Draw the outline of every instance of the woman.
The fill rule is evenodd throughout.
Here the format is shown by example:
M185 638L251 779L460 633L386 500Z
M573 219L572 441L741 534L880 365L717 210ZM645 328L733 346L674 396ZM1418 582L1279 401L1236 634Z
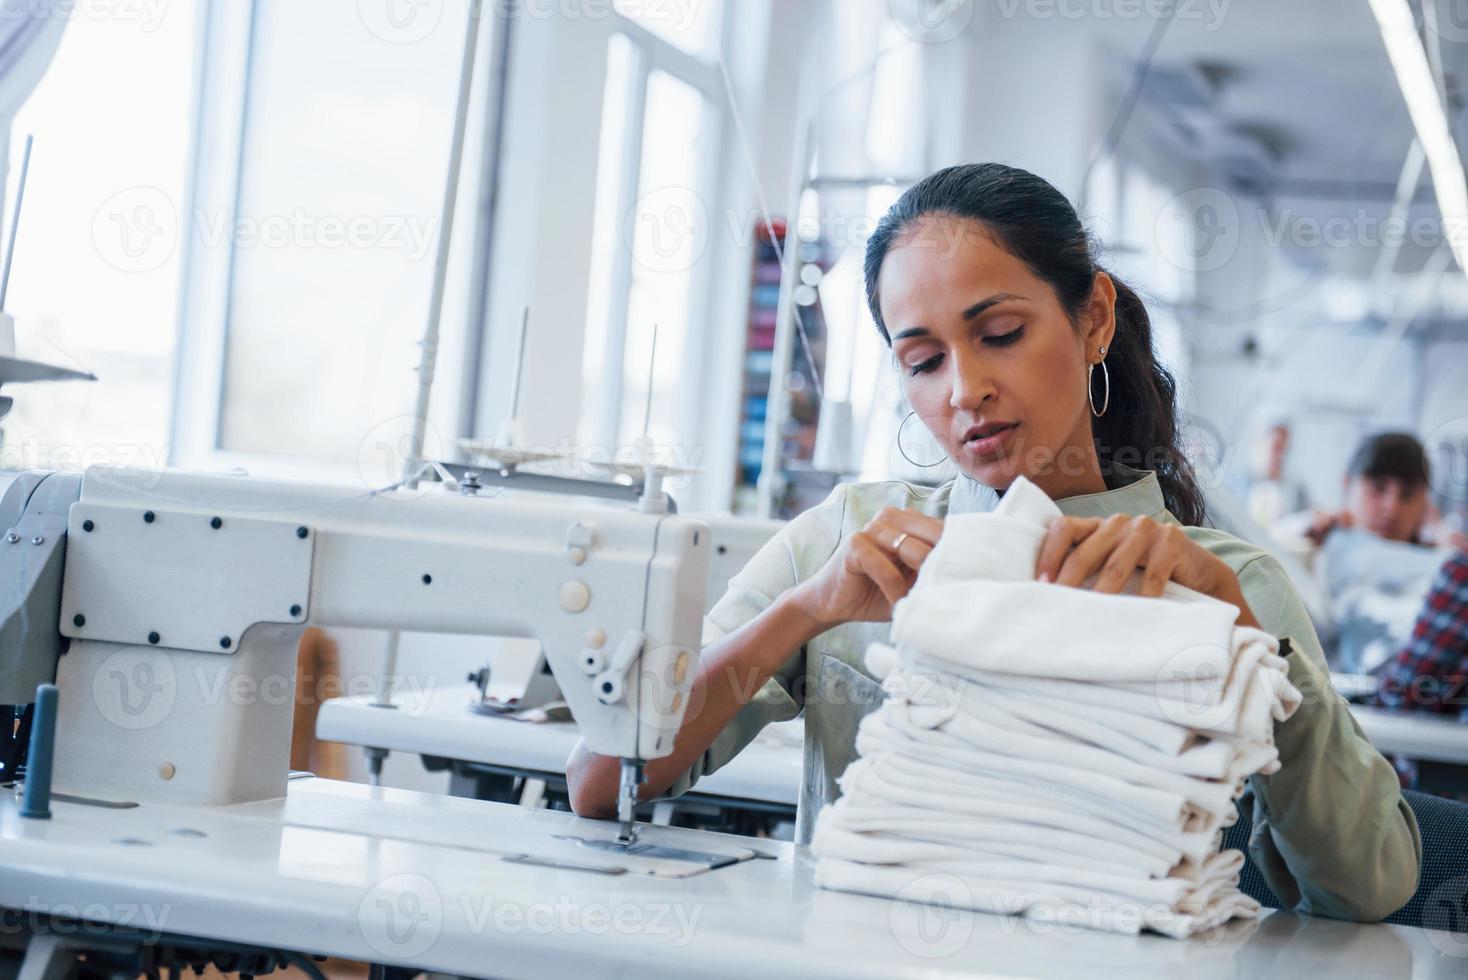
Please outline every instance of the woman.
M853 757L856 723L880 700L880 688L861 667L867 644L885 638L893 605L911 588L949 513L989 509L1017 476L1025 475L1053 498L1067 516L1049 532L1038 561L1038 577L1076 587L1098 572L1094 589L1116 593L1141 568L1144 594L1158 595L1169 580L1235 604L1242 622L1292 640L1291 679L1307 696L1306 705L1276 732L1284 768L1272 777L1255 777L1254 858L1285 905L1340 918L1379 920L1403 905L1416 888L1420 846L1417 827L1389 764L1371 747L1330 688L1310 622L1277 562L1253 547L1202 525L1203 501L1177 439L1173 378L1155 361L1147 314L1137 295L1095 265L1088 237L1069 202L1047 182L1022 170L987 163L940 170L907 191L878 225L866 249L866 283L872 315L895 356L908 402L962 472L934 493L896 482L839 486L826 502L795 519L748 564L707 618L700 670L673 754L648 765L644 798L678 794L737 754L765 724L806 712L806 759L797 841L808 842L818 808L839 794L835 781ZM619 766L578 746L567 768L573 808L584 816L614 815Z

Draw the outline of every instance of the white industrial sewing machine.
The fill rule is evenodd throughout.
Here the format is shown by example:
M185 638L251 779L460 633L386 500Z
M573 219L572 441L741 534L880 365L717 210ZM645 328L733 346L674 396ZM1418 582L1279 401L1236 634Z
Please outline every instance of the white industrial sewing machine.
M19 474L0 490L0 514L10 530L0 554L17 586L2 608L11 664L0 672L0 704L25 704L53 673L60 695L53 784L58 793L91 799L215 806L277 798L286 794L297 640L307 624L538 638L590 749L622 759L621 840L631 842L636 794L645 761L668 755L684 713L696 659L710 547L707 527L689 519L542 499L481 499L442 492L375 493L236 477L94 469L83 475ZM61 656L56 622L70 646Z
M32 756L25 801L0 794L0 972L18 964L21 980L68 977L81 959L91 975L133 976L213 963L228 971L263 975L288 964L321 978L305 954L338 956L414 971L505 977L612 973L644 976L801 975L988 977L1074 972L1077 963L1112 963L1128 974L1257 973L1288 955L1320 973L1342 964L1390 975L1458 976L1453 934L1282 917L1233 925L1208 942L1034 932L1001 917L948 913L814 888L810 856L800 848L667 827L642 829L668 855L661 865L612 838L609 826L561 813L286 776L296 636L309 623L531 635L541 640L592 749L637 763L666 753L682 715L704 591L707 529L688 519L556 503L477 499L448 493L372 495L238 478L93 470L84 475L0 474L0 612L0 703L26 703L53 676L60 690L54 767ZM56 777L51 814L27 805L42 769ZM679 850L719 857L719 864L678 861Z

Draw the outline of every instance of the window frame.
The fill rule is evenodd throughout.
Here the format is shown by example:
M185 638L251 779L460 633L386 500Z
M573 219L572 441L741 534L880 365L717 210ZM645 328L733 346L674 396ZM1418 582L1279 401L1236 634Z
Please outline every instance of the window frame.
M618 33L630 41L632 77L627 105L623 107L623 140L621 157L612 163L618 169L617 194L609 213L623 215L631 213L638 199L649 77L659 70L697 90L703 98L709 134L699 156L696 195L705 200L722 200L719 160L724 145L727 115L722 75L716 61L703 59L618 13L613 28L607 32L607 46ZM614 248L607 286L610 298L603 349L604 370L590 401L595 407L594 422L587 433L591 444L611 449L619 447L627 376L625 360L629 309L633 276L631 247L618 247ZM699 297L709 297L708 285L716 254L709 250L695 263L690 293L689 334L683 338L683 377L700 377L698 368L703 350L702 337L694 325L700 322ZM676 417L685 423L679 440L695 438L700 428L698 384L681 385ZM724 46L732 4L724 2L719 13L721 26L716 43Z

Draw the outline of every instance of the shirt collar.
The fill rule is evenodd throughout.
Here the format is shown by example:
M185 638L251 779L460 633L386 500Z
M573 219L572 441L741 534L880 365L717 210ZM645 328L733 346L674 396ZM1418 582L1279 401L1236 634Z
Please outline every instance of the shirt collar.
M1157 476L1154 471L1140 470L1112 463L1113 474L1123 485L1109 490L1064 498L1055 502L1066 516L1088 517L1102 517L1121 514L1162 519L1167 513ZM964 474L959 474L950 492L948 514L984 513L994 510L999 500L997 492Z

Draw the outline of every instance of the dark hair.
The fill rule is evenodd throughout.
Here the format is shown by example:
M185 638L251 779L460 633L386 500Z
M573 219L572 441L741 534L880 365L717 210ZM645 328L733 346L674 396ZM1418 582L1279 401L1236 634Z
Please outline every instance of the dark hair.
M980 222L999 246L1025 263L1036 276L1052 286L1071 321L1076 322L1092 294L1096 272L1103 271L1095 261L1093 243L1069 201L1047 181L1027 171L995 163L956 165L936 172L909 188L883 217L868 240L865 258L866 297L873 317L889 347L892 340L881 315L878 281L883 262L892 245L916 220L930 214L945 214ZM1180 443L1174 377L1155 358L1149 317L1138 294L1113 276L1116 291L1115 330L1106 359L1110 380L1110 405L1104 416L1092 419L1093 438L1104 478L1113 473L1113 463L1150 466L1156 473L1167 508L1185 525L1203 525L1206 520L1205 502Z
M1429 478L1429 463L1423 446L1413 435L1402 432L1388 432L1369 437L1359 446L1351 458L1346 472L1349 477L1395 478L1413 487L1427 485Z

